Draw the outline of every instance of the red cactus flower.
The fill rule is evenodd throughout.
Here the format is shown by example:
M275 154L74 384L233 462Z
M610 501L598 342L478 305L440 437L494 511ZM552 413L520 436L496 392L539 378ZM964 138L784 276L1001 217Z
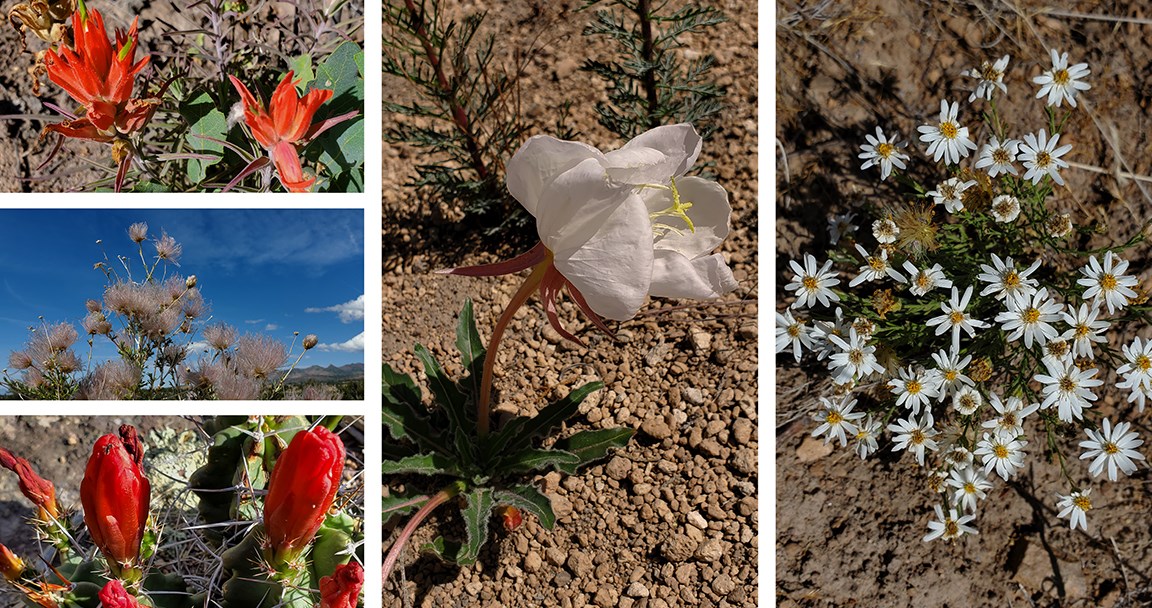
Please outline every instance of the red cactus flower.
M101 590L98 595L103 608L145 608L138 602L135 597L128 593L123 584L119 579L111 579Z
M321 599L319 608L356 608L362 586L364 582L364 573L363 568L359 563L351 562L337 566L332 575L321 578L319 585Z
M233 76L228 76L243 101L245 121L257 141L266 149L277 170L281 182L290 192L307 192L316 179L306 179L302 170L296 145L310 139L319 125L313 125L312 120L319 107L333 96L333 90L313 89L302 98L298 96L293 78L294 73L289 71L275 90L266 109L240 80Z
M143 446L133 426L121 425L118 435L109 434L99 438L88 462L80 490L85 522L95 543L105 556L113 573L119 575L123 568L133 568L136 564L148 514L150 483L142 472Z
M115 46L108 38L102 18L98 11L80 9L73 14L74 48L62 46L58 50L48 50L45 59L49 78L63 89L86 109L85 117L46 127L46 131L56 132L66 136L105 142L115 140L117 132L131 133L144 127L159 100L131 99L135 77L149 61L149 55L134 63L138 37L136 19L127 33L117 30Z
M16 473L19 479L18 485L21 491L40 511L39 516L41 520L50 521L57 519L60 514L60 509L53 484L39 476L32 468L30 464L26 459L16 456L6 449L0 447L0 466Z
M277 461L270 477L265 504L264 519L266 555L274 567L279 567L299 556L319 529L333 503L342 478L345 455L345 448L340 438L324 427L297 432Z
M15 581L19 580L25 569L24 562L8 548L0 543L0 573L9 581Z

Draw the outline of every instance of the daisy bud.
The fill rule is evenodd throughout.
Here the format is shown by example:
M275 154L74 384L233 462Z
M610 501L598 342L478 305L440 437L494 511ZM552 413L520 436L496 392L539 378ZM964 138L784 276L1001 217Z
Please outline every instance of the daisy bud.
M111 579L98 594L101 604L105 608L145 608L132 595L128 593L123 584L119 579Z
M360 592L364 582L364 574L363 567L357 562L348 562L350 563L338 565L332 575L321 578L319 585L321 598L319 608L356 608Z
M318 342L318 337L314 334L308 334L304 339L302 343L305 350L308 350L316 346Z
M4 545L0 544L0 573L9 581L15 581L19 580L25 569L24 562Z
M310 430L298 432L276 462L270 477L264 510L265 554L273 568L280 568L300 555L319 529L333 503L342 478L345 455L345 448L340 438L323 426Z
M120 577L123 569L135 567L148 515L150 484L142 471L143 446L133 426L121 425L118 435L110 434L98 438L88 462L80 488L84 519L94 542L104 555L113 574Z
M54 487L52 483L40 477L32 468L28 461L13 454L4 448L0 448L0 466L16 473L19 479L18 485L21 491L40 511L39 518L46 521L59 517L60 511Z

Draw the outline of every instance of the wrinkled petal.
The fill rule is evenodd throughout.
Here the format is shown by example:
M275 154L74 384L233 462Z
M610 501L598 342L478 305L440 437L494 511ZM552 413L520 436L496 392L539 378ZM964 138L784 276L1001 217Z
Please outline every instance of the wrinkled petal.
M676 252L667 250L657 250L653 264L650 292L651 296L696 299L715 299L736 289L738 284L724 260L720 254L690 259Z
M654 225L665 224L675 228L680 232L669 230L660 235L654 243L655 248L675 251L689 258L695 258L709 253L723 242L730 232L731 207L725 189L715 182L695 177L684 177L675 182L682 204L692 203L687 213L693 224L694 230L689 230L681 219L670 217L661 217L652 219ZM672 206L672 191L645 189L646 203L649 213L654 213Z
M277 171L278 176L283 186L291 192L308 192L311 185L315 182L315 178L305 178L300 162L298 152L293 144L286 142L282 142L275 145L269 152Z
M612 184L606 179L603 168L598 159L590 158L561 174L544 190L537 209L537 228L542 242L553 252L579 248L596 234L625 201L634 201L645 217L629 229L645 233L650 248L651 236L647 216L640 198L630 189L621 188Z
M646 299L652 274L653 252L645 207L639 197L633 196L624 204L619 206L592 237L575 249L554 250L554 265L583 297L593 311L605 318L621 321L633 318Z
M607 174L616 182L629 184L666 184L669 177L678 177L687 172L698 158L702 144L702 139L691 125L682 123L654 128L634 138L617 151L610 152L605 155Z
M42 132L41 137L44 137L47 133L52 132L57 133L65 137L83 139L105 143L111 141L113 137L100 131L87 117L74 120L53 124L46 126Z
M589 159L602 159L603 155L598 149L583 143L560 140L549 136L534 136L521 146L506 166L508 191L535 217L540 218L539 203L544 192L558 176Z

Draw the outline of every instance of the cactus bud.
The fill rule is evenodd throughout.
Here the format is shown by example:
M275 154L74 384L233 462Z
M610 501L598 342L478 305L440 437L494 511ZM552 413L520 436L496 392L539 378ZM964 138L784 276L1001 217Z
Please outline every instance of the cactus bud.
M301 554L322 524L334 500L342 478L345 455L344 445L339 437L323 427L297 432L277 461L270 476L264 514L265 542L265 554L272 566L278 569Z
M142 472L143 446L133 426L121 425L118 435L109 434L98 438L88 462L80 488L84 519L94 542L104 555L113 574L120 577L124 568L133 568L136 564L147 518L151 484Z
M21 491L29 500L39 508L39 519L46 521L50 521L59 517L60 511L53 484L37 475L26 459L16 456L4 448L0 448L0 467L6 468L16 473L19 478L18 484Z
M302 342L304 350L308 350L316 346L318 342L318 337L314 334L307 334Z
M357 608L360 591L364 582L364 572L362 566L355 562L351 562L337 566L332 575L321 578L319 585L321 597L319 608Z
M102 588L98 595L103 608L145 608L130 594L129 594L119 579L112 579Z
M4 545L0 543L0 573L9 581L15 581L19 580L25 569L24 562L16 555Z

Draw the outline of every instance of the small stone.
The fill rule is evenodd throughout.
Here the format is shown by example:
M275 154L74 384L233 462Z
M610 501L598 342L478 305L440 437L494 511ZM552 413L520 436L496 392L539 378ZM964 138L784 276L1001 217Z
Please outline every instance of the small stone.
M692 346L696 352L702 355L706 355L710 352L713 339L713 337L710 333L700 330L692 332L689 337Z
M542 566L542 559L539 553L535 551L529 551L525 556L523 562L525 571L532 573L540 570Z
M593 600L596 605L605 608L615 607L617 605L619 597L617 590L611 586L602 586L596 593Z
M542 334L543 338L549 343L554 344L558 344L563 341L563 337L550 325L545 325Z
M569 556L566 564L568 568L576 577L585 578L592 572L594 566L591 558L586 553L579 551L573 551Z
M707 562L715 562L719 560L723 557L724 551L723 543L718 539L710 539L701 544L695 553L695 557L699 560Z
M758 330L756 324L744 324L737 331L738 337L745 340L755 340L758 336Z
M631 470L632 464L630 460L618 455L611 459L605 467L605 473L611 478L619 481L625 479Z
M695 552L697 548L697 542L685 534L677 534L666 540L661 549L663 556L671 562L678 563L688 560Z
M731 437L739 445L746 445L750 442L755 427L750 419L741 417L733 423Z
M716 439L708 438L700 442L698 449L706 456L714 458L721 456L723 452L723 448Z
M469 595L476 596L483 590L484 586L483 581L471 581L465 585L465 589Z
M704 517L697 511L692 511L687 515L686 519L689 524L701 530L707 529L708 523Z
M683 564L676 568L675 575L676 580L685 586L689 586L693 584L697 577L697 567L693 564Z
M656 440L663 440L672 436L673 430L662 416L657 418L649 418L642 423L640 428L641 432Z
M652 491L652 484L642 482L634 485L633 490L634 494L641 496L645 495Z
M703 392L699 388L691 387L682 389L682 396L685 401L696 406L702 406L705 402L705 397Z
M722 597L726 596L732 592L736 587L736 585L730 576L726 574L722 574L713 579L711 586L712 590L718 595Z
M550 547L545 552L545 559L551 564L555 566L560 566L564 564L567 559L567 553L558 547Z
M756 451L751 449L745 448L737 451L730 461L733 468L738 472L748 475L756 475L758 465L756 455Z
M825 442L819 439L808 436L803 441L801 445L796 451L796 456L801 463L813 462L832 454L834 450L834 446L829 442Z
M565 496L557 494L550 496L552 508L557 520L562 520L568 517L572 512L573 508L570 500Z
M747 496L739 501L737 504L737 512L741 515L747 517L757 513L758 507L758 499L754 496Z
M631 583L625 592L627 596L635 598L646 598L650 596L649 589L641 582L638 581Z

